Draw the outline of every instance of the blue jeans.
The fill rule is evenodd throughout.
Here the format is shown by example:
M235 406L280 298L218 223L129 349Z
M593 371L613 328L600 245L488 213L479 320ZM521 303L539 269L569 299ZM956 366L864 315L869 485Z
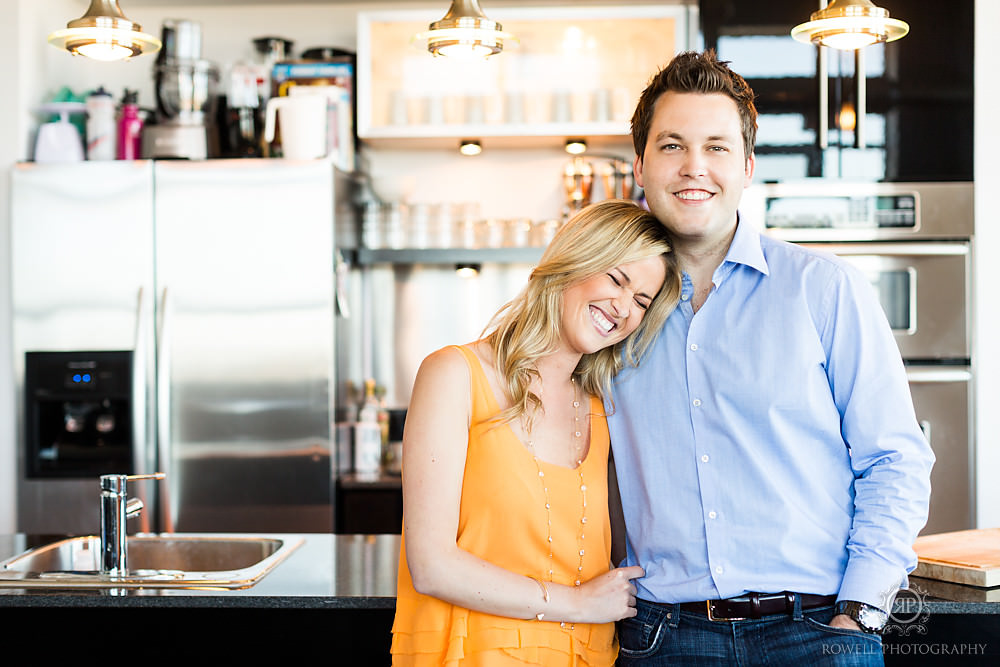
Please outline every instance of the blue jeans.
M620 649L617 665L621 667L698 666L737 666L764 665L804 667L814 665L845 667L871 667L884 665L881 637L858 631L834 628L827 625L834 615L832 605L802 612L797 595L793 614L770 615L758 620L734 621L711 621L706 616L679 610L679 605L660 606L637 600L637 616L619 621L617 626Z

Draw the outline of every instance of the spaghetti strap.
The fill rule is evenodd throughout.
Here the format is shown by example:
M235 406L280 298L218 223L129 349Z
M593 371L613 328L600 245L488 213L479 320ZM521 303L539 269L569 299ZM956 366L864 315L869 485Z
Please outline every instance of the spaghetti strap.
M464 357L470 372L470 387L472 399L472 423L476 424L484 422L499 412L499 403L487 377L481 361L469 345L452 345L451 347L457 349Z

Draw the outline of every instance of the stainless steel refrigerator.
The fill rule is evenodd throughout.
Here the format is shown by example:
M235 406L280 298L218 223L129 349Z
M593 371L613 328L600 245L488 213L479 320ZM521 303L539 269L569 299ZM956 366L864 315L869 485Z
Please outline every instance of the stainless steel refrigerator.
M147 505L134 529L162 531L240 531L333 532L333 427L335 344L334 228L349 195L349 179L325 161L217 160L16 165L12 175L12 233L13 347L18 399L18 529L23 532L90 533L98 530L98 473L167 473L164 482L135 481L130 490Z

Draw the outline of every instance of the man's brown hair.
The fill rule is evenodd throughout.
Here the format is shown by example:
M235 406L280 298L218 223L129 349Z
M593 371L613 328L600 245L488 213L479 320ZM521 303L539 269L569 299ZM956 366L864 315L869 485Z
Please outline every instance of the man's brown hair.
M757 113L754 103L754 93L745 80L729 68L729 61L719 61L713 49L701 53L690 51L681 53L674 57L669 64L654 75L640 97L631 121L632 138L637 157L643 156L656 104L662 94L669 92L711 94L720 93L732 98L736 104L740 118L746 159L748 159L755 147L757 124Z

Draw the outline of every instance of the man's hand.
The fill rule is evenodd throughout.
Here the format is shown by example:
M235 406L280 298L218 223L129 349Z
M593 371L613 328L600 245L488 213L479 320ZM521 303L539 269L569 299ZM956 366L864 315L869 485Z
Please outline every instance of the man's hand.
M857 631L862 631L858 623L849 616L845 614L840 614L833 617L829 624L831 627L854 630Z

